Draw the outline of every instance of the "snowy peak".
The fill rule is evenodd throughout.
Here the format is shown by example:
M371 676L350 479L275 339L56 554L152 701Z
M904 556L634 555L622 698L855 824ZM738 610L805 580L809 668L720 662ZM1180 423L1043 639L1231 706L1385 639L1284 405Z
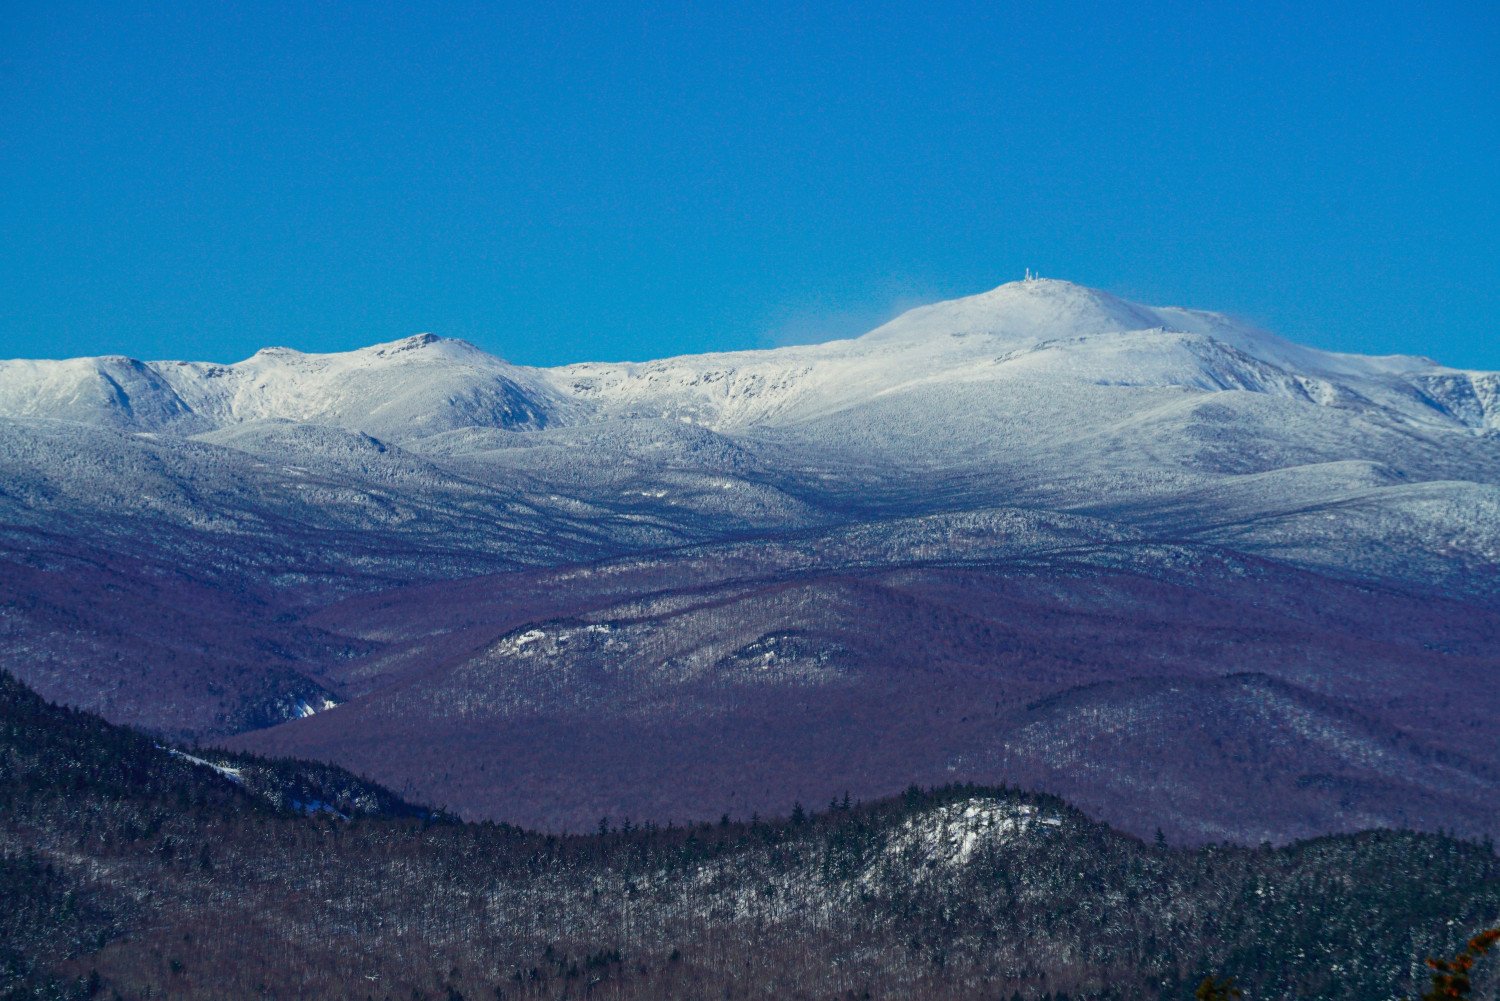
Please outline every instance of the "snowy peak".
M201 430L206 426L153 365L120 356L60 360L0 360L0 416L59 419L122 428L157 430L180 427L189 430Z
M859 339L873 349L908 348L954 354L954 342L964 345L958 352L980 354L995 350L1020 350L1066 345L1114 356L1125 349L1118 335L1141 334L1136 352L1148 367L1151 351L1162 350L1164 363L1174 366L1178 344L1207 340L1256 361L1304 374L1334 373L1359 375L1423 367L1418 359L1365 359L1360 356L1338 355L1299 346L1273 334L1218 313L1174 307L1151 307L1133 303L1107 292L1056 279L1029 278L1000 286L984 293L913 309ZM1217 349L1198 347L1198 354L1211 355ZM1207 383L1217 382L1209 372Z
M1126 301L1102 291L1061 280L1033 278L1004 284L987 292L913 309L859 339L873 344L978 335L1018 342L1067 336L1075 337L1153 328L1165 325L1158 312Z
M231 365L197 362L146 362L110 356L59 361L0 361L0 416L59 419L136 430L191 434L253 421L281 420L330 425L398 440L472 426L518 428L543 426L569 407L535 371L511 365L463 341L423 334L342 353L311 354L284 347L266 347L248 359Z
M795 424L899 397L908 397L907 420L944 416L958 421L952 389L991 386L985 406L1021 407L1024 394L1070 392L1069 387L1119 387L1121 404L1128 408L1130 391L1246 392L1270 395L1310 405L1356 409L1385 420L1464 428L1500 427L1494 376L1443 369L1421 358L1347 356L1304 347L1222 314L1174 307L1148 307L1069 281L1027 278L979 294L913 309L857 339L804 347L704 355L637 364L572 366L555 372L562 387L609 417L673 417L719 428Z
M467 341L461 339L444 337L431 333L420 333L408 337L359 349L347 354L366 357L373 362L381 360L398 363L416 363L439 364L449 362L464 362L490 367L500 366L511 367L502 359L491 355Z
M1221 313L1173 306L1153 307L1130 302L1107 292L1058 279L1031 278L1005 284L987 292L913 309L859 339L872 345L905 342L915 345L978 335L1016 347L1042 343L1080 340L1141 331L1176 333L1211 339L1255 359L1302 374L1367 376L1392 375L1442 370L1429 359L1403 355L1376 357L1328 352L1296 344L1277 335Z
M260 349L250 358L226 367L230 369L276 367L328 368L343 369L398 364L423 364L470 363L489 368L511 368L507 362L485 352L465 340L443 337L430 333L421 333L396 340L371 345L345 352L311 354L287 347L268 347Z
M217 426L274 418L326 424L397 440L475 426L510 428L539 427L549 423L551 412L565 408L533 371L514 366L463 341L423 334L342 353L306 354L286 349L263 351L233 366L210 366L199 363L164 363L162 369L180 397Z
M1112 387L1143 390L1238 391L1273 395L1315 405L1365 409L1386 419L1468 429L1500 427L1500 375L1447 370L1425 359L1335 354L1301 346L1225 315L1176 307L1148 307L1065 280L1026 278L975 295L919 307L856 339L811 346L690 356L636 364L582 364L542 370L512 365L464 341L424 333L347 352L318 355L274 346L232 365L105 358L0 362L0 416L54 418L131 429L192 434L253 421L280 420L325 424L401 442L465 428L526 429L603 419L640 418L684 420L717 428L797 424L907 393L931 396L915 405L930 410L953 406L943 387L991 383L998 401L1020 385Z

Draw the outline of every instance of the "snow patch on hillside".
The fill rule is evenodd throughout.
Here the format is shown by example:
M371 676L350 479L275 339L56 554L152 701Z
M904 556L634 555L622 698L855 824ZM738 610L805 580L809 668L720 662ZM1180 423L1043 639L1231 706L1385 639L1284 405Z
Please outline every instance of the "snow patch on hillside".
M321 712L338 707L339 703L328 697L324 696L312 701L299 699L293 708L293 718L306 718Z
M1060 827L1063 822L1060 817L1040 811L1034 806L976 797L927 811L908 820L892 834L884 849L885 861L893 863L913 863L925 867L958 867L968 864L979 852L1006 844L1019 838Z
M170 755L180 758L198 766L205 767L217 773L227 779L238 784L245 784L241 769L220 764L187 753L174 748L164 748Z

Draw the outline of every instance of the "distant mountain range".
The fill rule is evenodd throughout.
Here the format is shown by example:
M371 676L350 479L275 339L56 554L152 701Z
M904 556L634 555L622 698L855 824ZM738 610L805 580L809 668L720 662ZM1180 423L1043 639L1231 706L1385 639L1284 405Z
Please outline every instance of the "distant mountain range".
M1024 396L1037 384L1246 392L1346 409L1422 427L1500 428L1500 374L1451 370L1425 358L1336 354L1305 348L1218 314L1186 309L1144 307L1065 281L1034 279L1004 285L991 292L913 310L862 337L808 347L692 356L639 364L580 364L545 370L512 365L466 343L425 334L342 354L310 355L287 348L267 348L241 363L143 362L116 356L58 361L12 361L0 366L0 406L7 416L55 418L136 430L191 434L270 419L322 424L407 443L463 428L544 428L622 418L658 417L682 420L718 431L793 426L864 406L887 395L912 396L926 404L931 391L956 384L990 386L1002 397Z
M1341 355L1306 348L1212 312L1141 306L1064 281L1030 280L911 311L858 339L805 347L542 369L511 365L466 343L427 335L331 356L271 347L236 365L102 358L0 363L0 656L46 695L170 736L334 761L456 812L556 829L592 828L600 816L687 820L784 812L794 799L888 795L913 782L996 781L1058 792L1118 827L1185 840L1274 840L1379 825L1500 833L1500 397L1500 374L1450 369L1424 358Z

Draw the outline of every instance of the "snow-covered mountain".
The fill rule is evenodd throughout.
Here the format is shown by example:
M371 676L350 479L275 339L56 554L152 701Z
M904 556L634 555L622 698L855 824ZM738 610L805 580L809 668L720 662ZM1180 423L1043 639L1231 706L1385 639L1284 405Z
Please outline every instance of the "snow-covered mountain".
M1265 393L1322 404L1370 407L1400 419L1447 427L1493 427L1500 423L1500 375L1449 370L1427 359L1406 356L1374 357L1329 353L1299 346L1220 314L1176 308L1147 308L1065 281L1036 279L1006 284L987 293L914 309L858 339L814 346L688 357L633 365L581 364L554 371L560 389L593 402L603 414L683 416L718 427L785 424L854 407L881 395L938 388L951 383L993 383L999 388L1019 388L1033 382L1211 391L1236 390Z
M456 549L557 558L556 539L575 539L581 559L613 540L624 549L704 540L735 531L793 530L851 518L990 508L999 503L1090 513L1209 538L1306 564L1380 577L1490 584L1500 522L1500 374L1452 370L1422 357L1367 357L1312 350L1209 311L1139 306L1100 291L1057 280L1020 281L974 296L912 310L860 338L817 345L545 369L512 365L464 342L427 335L335 355L268 349L232 366L116 358L0 362L0 416L31 424L5 432L21 440L65 431L36 426L41 418L157 438L91 445L104 450L99 464L118 465L118 454L157 452L163 469L239 468L256 456L236 490L253 498L295 497L309 527L419 531ZM174 486L150 486L113 473L97 492L141 496L138 506L159 511L167 495L187 496L181 517L227 524L235 517L251 532L256 501L235 502L240 515L202 510L203 473L165 473ZM10 477L16 485L52 478L61 494L88 498L96 490L85 468L59 473L25 460ZM514 527L499 541L483 529L444 530L456 510ZM110 504L111 514L130 509L129 496Z
M545 426L552 414L568 412L568 400L553 395L546 380L462 342L425 334L341 354L307 354L286 348L267 348L233 366L194 362L144 362L113 356L89 359L0 362L0 415L15 417L44 417L144 431L191 433L259 420L278 419L330 425L386 437L403 438L472 426L508 428Z
M1050 783L1126 823L1144 823L1103 761L1131 742L1166 746L1184 715L1233 721L1300 715L1287 763L1230 755L1235 788L1267 803L1214 803L1207 772L1164 769L1144 748L1130 775L1173 774L1211 809L1272 819L1234 829L1257 839L1340 827L1339 802L1394 824L1412 790L1438 782L1372 768L1349 734L1448 783L1420 813L1481 830L1500 766L1491 672L1500 649L1500 377L1408 356L1370 357L1316 351L1216 313L1139 305L1064 281L1029 280L910 311L861 337L811 346L545 368L515 366L466 343L427 335L324 356L273 347L233 365L116 358L0 362L0 651L40 691L178 736L240 733L245 746L323 756L472 812L558 826L620 810L687 817L735 775L758 784L735 803L768 810L791 798L965 777ZM830 768L847 779L837 790L806 785ZM1183 816L1183 834L1221 836ZM638 748L628 763L605 761L619 747ZM1059 725L1038 706L1070 706ZM474 751L455 763L448 737ZM337 705L302 719L296 706Z
M806 347L690 356L643 363L586 363L545 370L512 365L465 342L425 334L340 354L315 355L270 347L235 365L183 362L144 362L115 356L87 359L0 362L0 416L45 417L140 430L188 433L271 418L337 426L401 442L459 428L531 429L623 417L666 417L688 420L718 429L785 426L859 406L878 397L963 383L992 383L1001 389L1035 383L1256 392L1324 405L1366 409L1399 420L1437 427L1492 428L1500 425L1500 374L1452 370L1422 357L1341 355L1305 348L1218 314L1187 309L1146 307L1064 281L1037 279L1006 284L987 293L914 309L860 338Z

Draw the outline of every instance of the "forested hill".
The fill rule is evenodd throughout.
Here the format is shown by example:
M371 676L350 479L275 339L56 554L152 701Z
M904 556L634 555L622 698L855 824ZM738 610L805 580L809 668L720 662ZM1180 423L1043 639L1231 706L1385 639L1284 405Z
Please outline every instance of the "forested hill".
M1455 949L1473 930L1500 920L1500 863L1492 848L1439 836L1380 831L1263 849L1212 847L1188 852L1144 843L1096 824L1057 799L998 788L947 787L868 804L832 803L821 813L666 829L619 820L592 837L548 837L504 825L459 823L327 766L175 751L90 715L49 705L8 676L0 675L0 997L234 998L765 998L1186 999L1207 971L1238 975L1250 998L1374 999L1416 995L1425 981L1421 957ZM1475 996L1500 997L1493 977Z

